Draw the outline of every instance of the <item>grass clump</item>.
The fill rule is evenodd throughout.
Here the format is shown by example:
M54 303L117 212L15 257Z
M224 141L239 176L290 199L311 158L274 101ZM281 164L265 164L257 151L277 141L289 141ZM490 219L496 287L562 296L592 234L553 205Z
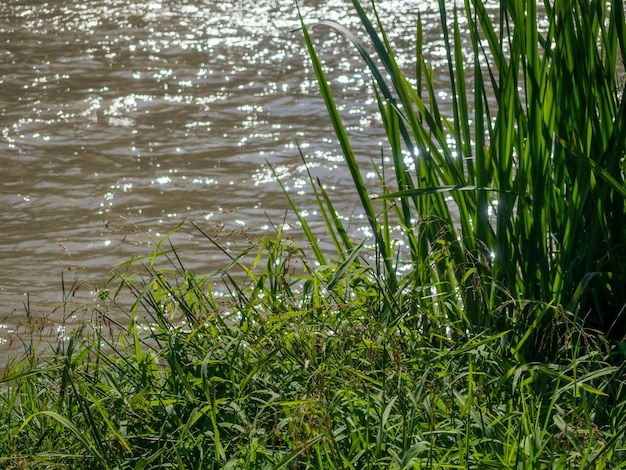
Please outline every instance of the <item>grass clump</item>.
M365 212L371 226L390 286L414 290L426 285L437 289L437 295L424 298L451 318L457 318L476 331L494 326L503 329L497 310L510 304L504 320L511 319L523 302L530 300L563 307L567 313L583 317L587 325L620 340L626 332L621 316L626 306L623 274L626 251L624 164L626 137L623 91L625 44L623 2L615 1L544 2L547 26L540 28L537 2L517 1L502 3L494 24L482 0L467 0L462 9L452 8L443 0L439 2L452 98L452 116L443 116L438 100L434 72L422 56L421 25L418 20L415 76L408 78L399 68L378 16L373 23L357 1L353 2L374 50L372 56L353 34L334 22L322 22L353 40L371 73L395 174L392 182L381 177L381 199L388 205L376 208L361 178L361 169L304 23L305 38L328 111ZM388 230L391 215L402 228L412 274L396 281L398 267ZM468 22L468 32L459 30L459 14ZM455 292L459 308L450 308L450 293ZM464 33L468 36L469 48L464 46Z
M90 336L79 332L47 357L14 363L2 378L0 456L4 468L565 468L617 468L624 460L623 369L611 365L617 359L609 344L571 324L564 327L569 335L560 342L560 360L549 363L521 362L510 346L509 331L468 335L444 317L420 310L408 295L398 305L373 269L364 263L310 270L308 258L292 241L280 235L260 241L256 258L274 262L247 266L248 277L234 281L227 270L217 273L229 289L228 296L214 296L211 279L190 275L170 251L171 266L161 269L148 265L144 279L125 279L125 288L134 291L137 300L126 310L130 322L119 336L112 338L105 328ZM388 311L401 313L390 318Z
M228 255L225 268L203 278L186 270L176 250L161 243L141 267L142 275L123 276L115 290L102 293L115 303L130 291L134 300L122 309L128 322L110 330L80 331L44 356L31 349L24 359L11 363L0 380L0 463L6 468L504 468L624 468L626 426L623 335L624 285L624 107L622 82L625 46L623 2L545 2L547 27L539 29L536 2L503 2L495 25L481 0L467 0L461 10L439 2L453 99L451 116L444 116L437 101L434 72L423 57L419 20L415 76L408 77L400 70L375 10L370 16L356 0L353 5L372 44L366 46L352 33L334 22L321 22L352 40L370 70L388 145L393 177L378 167L381 185L375 200L369 193L306 25L302 25L313 67L363 210L374 235L373 247L351 238L323 185L309 179L335 253L324 252L307 220L286 192L308 242L305 249L277 229L274 237L261 239L237 256ZM464 50L459 15L468 20L470 50Z

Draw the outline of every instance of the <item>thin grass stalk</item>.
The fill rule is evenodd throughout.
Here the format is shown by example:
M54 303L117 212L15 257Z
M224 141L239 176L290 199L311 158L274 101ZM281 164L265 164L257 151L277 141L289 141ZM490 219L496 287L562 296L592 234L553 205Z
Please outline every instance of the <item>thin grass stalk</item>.
M319 264L323 266L327 265L325 257L321 250L316 238L313 234L306 219L298 208L274 169L273 166L268 163L268 164L273 175L283 191L292 209L296 215L314 253L316 259ZM332 235L334 244L338 253L342 252L341 247L335 235L335 231L330 226L326 213L321 206L319 199L317 197L318 204L325 219L326 225ZM315 184L311 187L315 188Z
M307 47L316 75L323 96L336 134L343 151L343 154L349 169L364 211L375 238L378 248L382 254L387 276L391 285L396 285L397 281L391 253L388 246L386 246L381 231L380 226L376 218L376 214L361 175L359 167L352 149L340 116L335 105L334 99L327 82L316 52L301 14L300 17L301 24Z

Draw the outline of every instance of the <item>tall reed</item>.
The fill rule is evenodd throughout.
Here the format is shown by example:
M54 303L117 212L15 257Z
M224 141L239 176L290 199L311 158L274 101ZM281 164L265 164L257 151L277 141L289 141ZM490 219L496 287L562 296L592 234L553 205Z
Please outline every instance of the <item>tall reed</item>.
M387 141L385 152L393 161L394 181L382 180L376 206L363 181L362 173L307 27L302 20L305 40L328 112L384 266L386 285L399 296L411 291L423 309L442 313L476 331L491 326L503 328L515 318L537 329L567 314L586 318L586 324L619 339L626 334L626 322L619 322L626 307L626 243L624 165L626 150L625 106L623 92L626 45L623 1L584 0L546 2L538 7L536 0L502 1L493 21L483 0L465 0L463 8L439 1L453 111L446 117L440 108L433 68L424 59L421 20L417 17L417 52L413 77L399 67L373 2L370 16L357 0L352 1L370 44L363 44L353 32L330 20L317 23L336 30L352 41L371 74ZM388 235L390 222L400 224L408 250L412 271L400 280L396 279L398 269L397 252ZM469 35L469 50L463 46L463 35ZM460 15L467 21L467 31L461 29ZM547 25L539 27L539 18L545 14ZM415 171L407 163L407 155L415 163ZM329 229L342 232L331 220Z

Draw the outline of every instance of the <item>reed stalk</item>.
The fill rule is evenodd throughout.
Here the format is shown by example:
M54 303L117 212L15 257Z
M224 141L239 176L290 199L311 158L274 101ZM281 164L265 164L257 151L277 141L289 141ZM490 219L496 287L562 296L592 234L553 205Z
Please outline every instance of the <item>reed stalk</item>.
M388 143L385 152L392 157L394 181L382 180L377 200L387 204L376 206L360 175L363 170L353 152L307 26L301 25L317 79L363 210L371 226L391 292L413 291L424 308L437 311L475 331L502 325L519 313L528 301L550 305L553 312L544 319L551 322L561 313L585 318L586 324L619 339L626 335L626 323L619 321L626 307L625 271L626 245L624 166L626 135L623 94L625 42L623 3L582 0L563 2L509 1L500 4L495 25L482 0L466 0L462 7L439 1L447 64L446 71L452 94L452 112L445 117L439 106L433 68L425 61L419 16L415 76L401 71L373 2L370 15L357 0L353 4L370 44L361 43L357 36L332 20L314 25L332 28L353 42L371 76ZM408 251L398 256L402 261L408 256L413 269L399 281L396 249L384 235L387 213L396 214L392 222L401 226ZM547 26L539 28L539 6L545 13ZM460 29L460 15L467 19L467 31ZM406 155L415 162L415 171L408 167ZM437 294L426 293L420 286L430 286ZM461 38L469 36L469 51Z

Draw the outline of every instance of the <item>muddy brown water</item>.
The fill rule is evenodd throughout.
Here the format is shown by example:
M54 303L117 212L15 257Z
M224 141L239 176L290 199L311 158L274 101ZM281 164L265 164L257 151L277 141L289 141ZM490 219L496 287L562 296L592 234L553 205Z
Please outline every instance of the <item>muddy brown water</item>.
M226 248L250 236L271 235L284 218L287 203L266 162L274 166L300 205L315 220L315 208L309 193L297 145L301 146L314 175L323 181L358 236L361 228L355 196L307 58L294 0L151 0L48 0L7 0L0 7L0 339L26 322L25 303L33 314L60 324L72 317L79 323L82 310L58 308L64 294L75 303L98 306L96 293L116 265L135 255L150 255L157 240L185 220L191 220L212 233L221 233ZM380 156L381 127L367 77L352 46L325 27L312 29L351 134L356 152L366 164ZM416 12L421 12L432 61L442 60L437 1L381 0L375 4L397 48L402 67L412 68ZM225 257L188 224L171 237L188 268L202 274L226 264ZM351 2L336 0L300 1L307 24L326 18L358 30ZM366 172L367 179L374 182L373 172Z

